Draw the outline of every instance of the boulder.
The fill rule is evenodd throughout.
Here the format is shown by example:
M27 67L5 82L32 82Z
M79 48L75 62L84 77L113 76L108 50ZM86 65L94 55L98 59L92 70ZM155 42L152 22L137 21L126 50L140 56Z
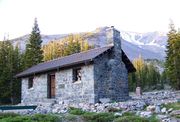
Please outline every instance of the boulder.
M147 106L146 110L149 111L154 112L156 108L156 106L152 105L148 105L150 106Z
M122 113L118 112L114 113L114 116L122 116Z
M180 110L174 110L169 114L172 115L180 115Z
M166 113L166 108L164 106L161 110L162 113Z
M160 113L161 111L161 109L159 105L156 105L155 108L155 113Z
M144 111L140 113L141 118L142 117L144 117L148 118L152 116L152 112L148 111Z

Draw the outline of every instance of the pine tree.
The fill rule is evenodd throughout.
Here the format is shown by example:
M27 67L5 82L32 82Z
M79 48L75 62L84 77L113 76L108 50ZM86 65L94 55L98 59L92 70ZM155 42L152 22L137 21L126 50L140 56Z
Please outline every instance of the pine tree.
M171 20L170 26L170 30L168 34L168 39L166 49L167 47L166 54L167 52L166 63L166 72L168 77L170 81L170 85L174 88L179 90L180 88L180 32L176 32L178 31L176 30L174 25L172 21Z
M20 83L21 83L19 80L14 78L15 75L19 72L21 67L20 58L20 53L18 48L14 48L12 44L8 41L2 41L4 42L0 42L0 77L0 104L3 103L16 103L20 101L20 91L21 87Z
M29 41L26 45L25 60L25 68L27 68L37 64L41 62L42 62L43 58L43 51L41 50L41 46L42 42L40 32L37 21L36 17L34 21L34 26L30 35Z

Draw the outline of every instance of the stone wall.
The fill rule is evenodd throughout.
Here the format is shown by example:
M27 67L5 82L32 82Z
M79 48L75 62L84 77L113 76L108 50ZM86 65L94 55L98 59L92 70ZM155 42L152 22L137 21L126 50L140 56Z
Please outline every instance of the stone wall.
M71 102L78 103L76 102L81 102L94 103L94 76L93 72L94 66L92 65L88 65L86 66L82 66L81 69L82 77L81 81L76 81L78 82L73 83L72 76L73 72L72 69L61 70L61 71L56 73L56 79L57 83L56 88L57 93L56 96L58 99L58 101Z
M109 52L94 60L94 72L95 90L95 102L99 102L101 98L102 99L108 99L112 101L123 101L128 99L129 98L128 81L128 73L124 63L119 61L117 61L112 58L113 56L113 52Z
M114 46L111 51L107 52L104 54L98 57L94 60L94 76L95 86L95 102L98 102L102 100L100 99L106 99L112 101L123 101L128 99L129 98L128 81L128 72L126 68L124 63L122 61L121 41L120 32L116 30L112 27L111 29L107 31L107 43L111 44L112 42Z
M22 97L21 102L27 103L25 102L31 103L36 102L40 102L44 100L44 98L47 98L47 74L42 74L44 75L35 76L33 82L33 87L29 89L28 88L28 78L23 78L22 81Z
M34 83L32 88L28 89L28 78L23 78L22 81L22 102L25 103L45 102L51 102L54 100L68 102L83 102L94 103L94 82L93 65L86 65L88 66L83 66L81 67L82 79L81 81L76 81L78 82L73 83L72 77L73 73L72 69L65 69L55 73L56 85L56 89L55 91L56 95L55 99L48 99L47 96L47 74L44 74L37 76L34 77Z

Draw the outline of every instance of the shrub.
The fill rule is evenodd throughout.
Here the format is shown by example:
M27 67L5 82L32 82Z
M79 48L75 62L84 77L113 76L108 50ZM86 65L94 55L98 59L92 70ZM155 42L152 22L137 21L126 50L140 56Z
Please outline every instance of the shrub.
M87 112L82 115L83 117L86 121L95 122L111 122L116 118L113 113L94 113L88 112L90 113Z
M107 107L108 112L121 112L123 110L112 107L109 107L108 109Z
M36 114L31 116L27 116L26 114L26 116L22 116L15 114L7 114L6 112L5 116L0 119L0 122L57 122L59 121L59 117L54 115L48 115Z
M13 117L20 116L20 115L13 113L0 113L0 119L9 117Z
M173 110L180 110L180 102L175 102L177 103L173 103L163 104L162 106L167 108L168 109L173 108Z
M69 114L63 117L65 118L62 119L69 121L74 121L78 118L77 117L76 115Z
M114 122L150 122L146 119L138 116L122 116L124 117L120 117L114 120Z
M175 115L176 118L180 118L180 115Z
M154 116L153 116L149 118L145 118L134 115L132 114L134 113L131 113L127 112L125 117L125 115L123 115L123 116L118 118L113 121L116 122L159 122L159 120Z
M121 115L124 116L135 116L135 113L131 112L125 112Z
M83 111L83 110L78 108L70 107L69 112L70 114L77 115L81 115L85 113L85 111Z
M58 116L54 115L49 115L51 114L47 115L40 114L36 114L32 116L32 120L39 122L57 122L59 120Z
M0 120L2 122L33 122L31 118L27 116L18 116L14 117L10 117L4 118Z
M148 117L149 122L159 122L159 121L155 115L151 116L149 119Z

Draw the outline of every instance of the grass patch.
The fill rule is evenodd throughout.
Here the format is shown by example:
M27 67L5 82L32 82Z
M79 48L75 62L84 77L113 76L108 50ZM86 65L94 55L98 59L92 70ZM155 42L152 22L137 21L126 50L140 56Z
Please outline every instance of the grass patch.
M69 115L64 116L63 119L69 121L75 121L77 119L77 115L67 114Z
M122 110L123 109L118 109L113 107L109 107L107 108L108 112L121 112Z
M154 117L156 116L153 116L149 118L144 118L137 116L133 115L131 116L123 116L118 118L113 121L116 122L159 122L159 120Z
M111 122L116 118L113 113L95 113L87 112L83 114L82 117L83 117L85 121L90 122Z
M114 122L150 122L145 118L144 118L137 116L122 116L124 117L120 117L114 120Z
M175 102L177 103L173 103L163 104L163 107L166 107L168 109L173 108L173 110L180 110L180 102Z
M135 113L131 112L125 112L121 115L124 116L135 116Z
M115 109L113 108L111 111L113 112L98 113L92 112L88 112L81 110L83 109L74 108L70 108L70 109L69 113L72 114L72 119L71 119L71 115L69 120L75 120L75 117L77 117L77 115L82 118L85 122L159 122L159 120L154 116L151 117L147 119L148 118L143 118L135 115L135 113L131 112L127 112L123 113L121 117L117 116L114 115L114 112L119 111L121 110Z
M58 116L54 115L47 115L37 114L30 116L27 115L23 116L17 114L7 113L3 113L4 115L1 114L0 122L59 122L60 118Z
M9 117L13 117L20 116L20 115L13 113L0 113L0 119L1 119Z
M70 107L69 112L70 114L77 115L81 115L85 113L86 112L79 108Z
M175 118L180 118L180 115L175 115Z

